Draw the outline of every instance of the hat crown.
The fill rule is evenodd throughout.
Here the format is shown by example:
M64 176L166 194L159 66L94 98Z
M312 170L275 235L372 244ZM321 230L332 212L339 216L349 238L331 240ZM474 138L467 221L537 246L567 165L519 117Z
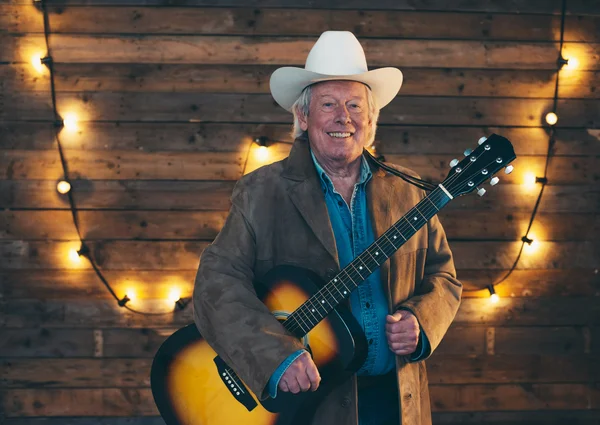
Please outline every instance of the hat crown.
M306 70L322 74L331 75L351 75L360 74L368 71L366 59L364 51L357 38L350 31L325 31L319 38L309 53L305 65Z

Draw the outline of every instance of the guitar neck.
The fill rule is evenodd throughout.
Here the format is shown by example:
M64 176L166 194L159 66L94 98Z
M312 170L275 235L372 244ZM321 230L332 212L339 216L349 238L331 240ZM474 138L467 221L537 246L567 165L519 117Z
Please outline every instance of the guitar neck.
M439 186L429 194L392 226L317 292L290 315L284 323L284 327L299 337L304 336L320 322L343 301L347 299L354 290L401 247L442 208L451 200L446 191Z

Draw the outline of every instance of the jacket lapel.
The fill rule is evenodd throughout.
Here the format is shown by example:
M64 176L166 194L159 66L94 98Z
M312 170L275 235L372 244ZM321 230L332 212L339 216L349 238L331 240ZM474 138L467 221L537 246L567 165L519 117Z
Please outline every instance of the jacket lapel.
M319 180L310 155L308 140L300 138L295 141L288 158L282 176L292 181L288 189L288 193L293 203L317 238L339 266L338 256L333 231Z
M372 167L373 177L367 186L367 202L374 229L375 237L378 238L392 225L391 220L391 212L392 198L394 194L394 186L389 180L385 178L386 172L379 168ZM388 301L388 306L391 312L392 308L390 294L390 260L383 263L380 267L381 278Z

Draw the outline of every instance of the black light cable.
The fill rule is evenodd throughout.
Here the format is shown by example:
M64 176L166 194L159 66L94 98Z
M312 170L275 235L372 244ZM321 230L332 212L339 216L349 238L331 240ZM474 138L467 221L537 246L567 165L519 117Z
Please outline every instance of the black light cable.
M57 145L63 172L64 180L70 185L68 166L59 136L59 132L65 124L57 111L56 102L56 96L54 76L54 63L52 58L49 40L50 27L48 14L45 0L34 2L42 9L44 24L44 33L47 52L46 56L40 60L49 69L52 104L54 120L53 130ZM66 194L68 199L73 221L81 246L77 252L78 256L87 258L96 274L120 307L124 308L134 313L149 316L173 315L173 311L165 312L144 312L133 309L127 305L130 299L126 294L123 298L119 298L101 272L96 264L89 248L81 235L79 218L71 188ZM176 310L181 310L185 308L190 301L190 298L179 298L175 303Z
M555 123L550 125L548 148L544 168L543 177L536 177L535 182L542 185L535 204L525 233L520 240L522 243L518 253L512 265L505 275L496 282L486 286L492 297L495 293L495 286L502 283L513 273L520 259L526 244L531 245L534 241L528 236L534 222L545 188L548 183L547 173L550 159L555 143ZM562 4L559 55L556 63L557 67L554 92L552 113L556 114L558 98L559 80L560 69L569 62L562 57L562 49L564 42L564 31L566 8L566 0L562 0ZM482 289L462 289L466 292L474 292L479 291Z

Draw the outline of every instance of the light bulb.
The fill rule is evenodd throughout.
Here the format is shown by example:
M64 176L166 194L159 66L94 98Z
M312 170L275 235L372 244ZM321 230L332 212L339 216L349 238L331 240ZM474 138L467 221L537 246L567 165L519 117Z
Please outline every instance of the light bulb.
M546 116L545 118L547 123L550 125L554 125L557 123L558 119L557 115L553 112L549 112Z
M579 62L577 58L573 57L574 58L567 58L568 62L564 67L566 69L572 70L577 68L579 66Z
M80 263L81 261L80 257L77 250L75 249L71 249L69 252L69 259L74 263Z
M266 161L269 155L269 152L267 147L265 146L259 146L256 153L256 156L259 161Z
M497 303L499 300L499 296L495 293L490 295L490 300L492 303Z
M529 172L524 175L524 185L528 187L529 188L535 187L536 181L536 176L534 173L530 172Z
M132 288L127 289L125 296L129 299L130 303L131 302L135 301L136 297L136 293L135 292Z
M45 68L41 60L42 56L39 54L33 54L31 58L31 63L35 70L39 73L43 73Z
M57 191L62 194L65 194L69 192L71 188L71 186L69 182L65 181L60 181L57 185Z
M76 113L66 113L63 119L64 128L70 131L76 131L78 127L77 125L78 121Z
M526 237L532 241L530 242L525 242L524 247L524 251L528 253L528 254L532 254L536 252L539 248L539 243L536 239L536 236L532 233L528 233L530 234Z
M170 292L169 293L168 298L171 303L174 303L178 301L181 297L181 291L177 288L172 288Z

